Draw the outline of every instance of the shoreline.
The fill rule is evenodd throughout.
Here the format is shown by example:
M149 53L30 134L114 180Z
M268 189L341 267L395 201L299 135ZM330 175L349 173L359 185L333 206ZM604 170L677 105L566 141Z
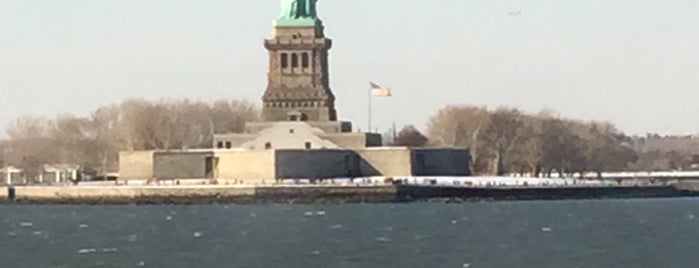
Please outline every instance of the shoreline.
M331 185L283 185L269 186L235 185L149 186L16 186L0 187L0 204L48 204L125 205L179 205L214 204L320 204L440 202L450 203L494 201L570 200L625 199L699 197L699 183L679 183L681 184L650 186L601 186L511 187L465 187L422 185L347 185L343 186Z

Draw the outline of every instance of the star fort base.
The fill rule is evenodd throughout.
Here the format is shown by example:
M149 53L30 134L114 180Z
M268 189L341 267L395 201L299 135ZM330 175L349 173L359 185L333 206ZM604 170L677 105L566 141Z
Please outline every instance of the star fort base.
M356 178L365 177L438 176L469 176L469 151L465 148L420 148L382 147L382 138L379 134L353 131L351 123L339 121L335 106L335 98L330 86L328 57L333 41L325 36L323 22L316 16L315 1L308 1L303 6L304 10L299 10L297 4L282 7L282 14L275 23L272 36L263 43L269 54L268 85L262 98L262 120L258 122L247 122L243 133L215 134L211 149L154 151L132 151L120 153L120 180L133 180L155 178L163 180L210 179L252 183L268 183L290 178L309 179Z

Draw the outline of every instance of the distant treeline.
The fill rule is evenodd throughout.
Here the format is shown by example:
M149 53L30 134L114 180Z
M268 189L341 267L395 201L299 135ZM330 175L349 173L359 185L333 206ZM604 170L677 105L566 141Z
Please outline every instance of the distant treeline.
M467 106L449 106L444 108L431 118L428 129L428 136L434 144L462 146L472 148L473 170L478 173L497 174L501 175L509 173L527 173L548 176L552 173L596 172L625 169L628 164L637 160L637 155L629 144L630 139L611 124L599 122L586 122L558 117L546 113L528 114L512 108L501 108L494 110L489 110L483 107Z
M151 101L132 99L119 104L100 107L88 116L82 117L67 115L61 115L54 119L26 116L19 118L7 128L8 139L0 143L0 161L4 164L22 168L30 176L39 171L44 164L59 163L79 164L83 167L101 171L116 170L119 151L132 150L206 148L212 146L212 133L239 132L244 129L244 122L256 120L259 114L258 108L250 102L221 100L211 103L187 100L172 100Z
M463 105L445 107L437 112L429 121L426 136L411 126L405 127L397 136L393 144L419 146L425 145L440 146L457 146L471 148L473 172L481 174L532 174L538 176L549 176L553 173L566 174L585 172L620 171L641 171L694 169L699 168L699 139L692 137L681 137L650 135L646 137L627 136L610 123L604 122L574 120L553 115L549 112L542 112L535 114L527 113L511 108L488 109L484 107Z
M488 109L484 107L462 105L444 107L431 117L425 134L408 124L388 145L405 146L457 146L471 148L473 172L480 174L501 174L523 173L547 176L552 173L569 174L578 172L674 170L692 168L699 162L699 140L692 137L662 137L655 135L644 137L629 137L610 123L567 119L544 112L535 114L527 113L511 108ZM58 163L77 164L90 169L116 171L118 151L133 150L207 148L212 147L212 133L243 132L245 122L257 120L261 111L254 104L244 101L217 101L212 103L187 100L171 100L151 101L132 99L117 105L104 106L83 117L63 115L53 119L26 116L19 118L7 128L8 139L0 142L0 165L11 165L24 169L26 173L38 172L43 164Z

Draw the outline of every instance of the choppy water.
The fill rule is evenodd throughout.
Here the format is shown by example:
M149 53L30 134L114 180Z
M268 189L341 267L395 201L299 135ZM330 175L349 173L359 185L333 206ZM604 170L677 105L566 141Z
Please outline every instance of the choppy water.
M699 199L668 199L664 200L625 200L448 204L413 203L407 204L220 206L0 206L0 267L331 267L452 267L456 268L505 267L699 267Z

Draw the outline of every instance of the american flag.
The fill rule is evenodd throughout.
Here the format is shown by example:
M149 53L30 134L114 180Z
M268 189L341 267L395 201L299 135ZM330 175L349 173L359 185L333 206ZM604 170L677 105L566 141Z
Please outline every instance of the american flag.
M371 95L373 96L380 97L391 97L392 95L390 88L385 87L377 84L373 82L370 82L371 91Z

